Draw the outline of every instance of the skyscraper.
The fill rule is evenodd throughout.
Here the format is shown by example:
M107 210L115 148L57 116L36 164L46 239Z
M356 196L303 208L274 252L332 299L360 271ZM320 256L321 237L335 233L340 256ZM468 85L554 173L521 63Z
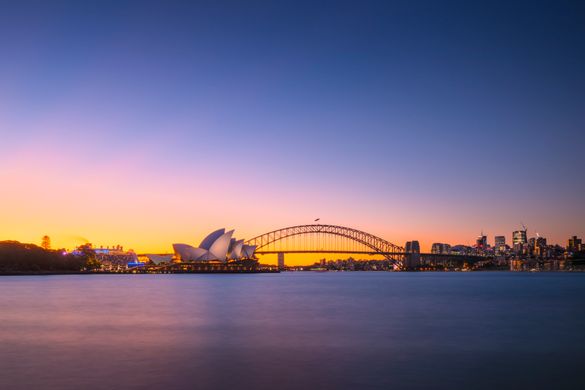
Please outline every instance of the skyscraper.
M528 231L524 230L513 231L513 245L515 246L518 244L522 245L527 243L527 232Z
M487 236L485 235L483 235L483 231L481 235L477 237L476 242L476 247L479 249L487 249Z
M495 248L496 251L501 253L506 251L506 241L505 236L495 236L495 240L494 244Z
M576 236L571 236L568 241L567 250L572 252L580 250L582 245L582 239L581 239Z
M513 248L514 252L518 253L518 254L526 252L528 248L527 233L526 229L523 230L513 231Z
M547 252L547 242L546 238L538 236L535 238L534 245L534 254L539 257L545 257Z
M441 243L433 243L432 246L431 253L434 254L449 254L450 252L451 247L449 244Z

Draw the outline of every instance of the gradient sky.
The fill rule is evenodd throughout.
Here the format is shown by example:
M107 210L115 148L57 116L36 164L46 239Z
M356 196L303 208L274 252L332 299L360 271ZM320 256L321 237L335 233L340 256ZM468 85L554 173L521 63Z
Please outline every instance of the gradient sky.
M416 238L427 251L433 242L471 244L482 229L488 236L507 235L525 223L531 236L538 232L553 242L565 243L570 234L584 235L585 207L585 3L580 1L388 1L203 1L199 2L15 1L2 3L0 23L0 238L39 243L43 234L51 236L54 246L72 248L84 237L95 244L120 244L141 252L170 252L172 242L197 243L206 233L219 227L236 228L236 236L247 238L284 226L320 221L362 229L401 245Z

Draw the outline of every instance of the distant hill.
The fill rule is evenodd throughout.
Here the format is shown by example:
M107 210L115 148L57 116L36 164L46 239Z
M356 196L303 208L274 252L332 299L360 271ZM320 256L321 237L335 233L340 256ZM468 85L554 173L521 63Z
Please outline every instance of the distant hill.
M64 254L60 251L46 250L34 244L27 244L14 241L0 241L0 274L15 273L31 273L72 272L81 271L85 266L88 257Z

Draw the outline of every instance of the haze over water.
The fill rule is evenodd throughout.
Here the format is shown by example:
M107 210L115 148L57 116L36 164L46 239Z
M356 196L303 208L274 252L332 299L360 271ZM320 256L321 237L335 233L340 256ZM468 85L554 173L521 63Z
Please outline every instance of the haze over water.
M229 388L256 389L357 389L361 388L440 389L462 388L485 389L582 389L585 383L581 368L585 359L585 274L543 273L350 273L296 273L241 275L102 275L7 277L0 278L0 388L87 389Z

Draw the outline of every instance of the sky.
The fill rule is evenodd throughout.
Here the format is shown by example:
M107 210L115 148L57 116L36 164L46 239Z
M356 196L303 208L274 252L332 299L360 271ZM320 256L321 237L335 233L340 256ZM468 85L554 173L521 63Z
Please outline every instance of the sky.
M24 1L2 2L0 22L0 238L38 243L46 233L55 247L71 248L87 240L97 245L122 245L140 252L170 252L172 242L198 243L207 233L220 227L235 228L237 237L248 238L283 227L319 221L363 230L400 245L416 238L427 251L433 242L471 245L482 230L492 243L494 235L510 236L525 223L530 237L537 233L563 245L571 234L585 235L585 162L582 153L585 142L585 3L578 1L206 1Z

